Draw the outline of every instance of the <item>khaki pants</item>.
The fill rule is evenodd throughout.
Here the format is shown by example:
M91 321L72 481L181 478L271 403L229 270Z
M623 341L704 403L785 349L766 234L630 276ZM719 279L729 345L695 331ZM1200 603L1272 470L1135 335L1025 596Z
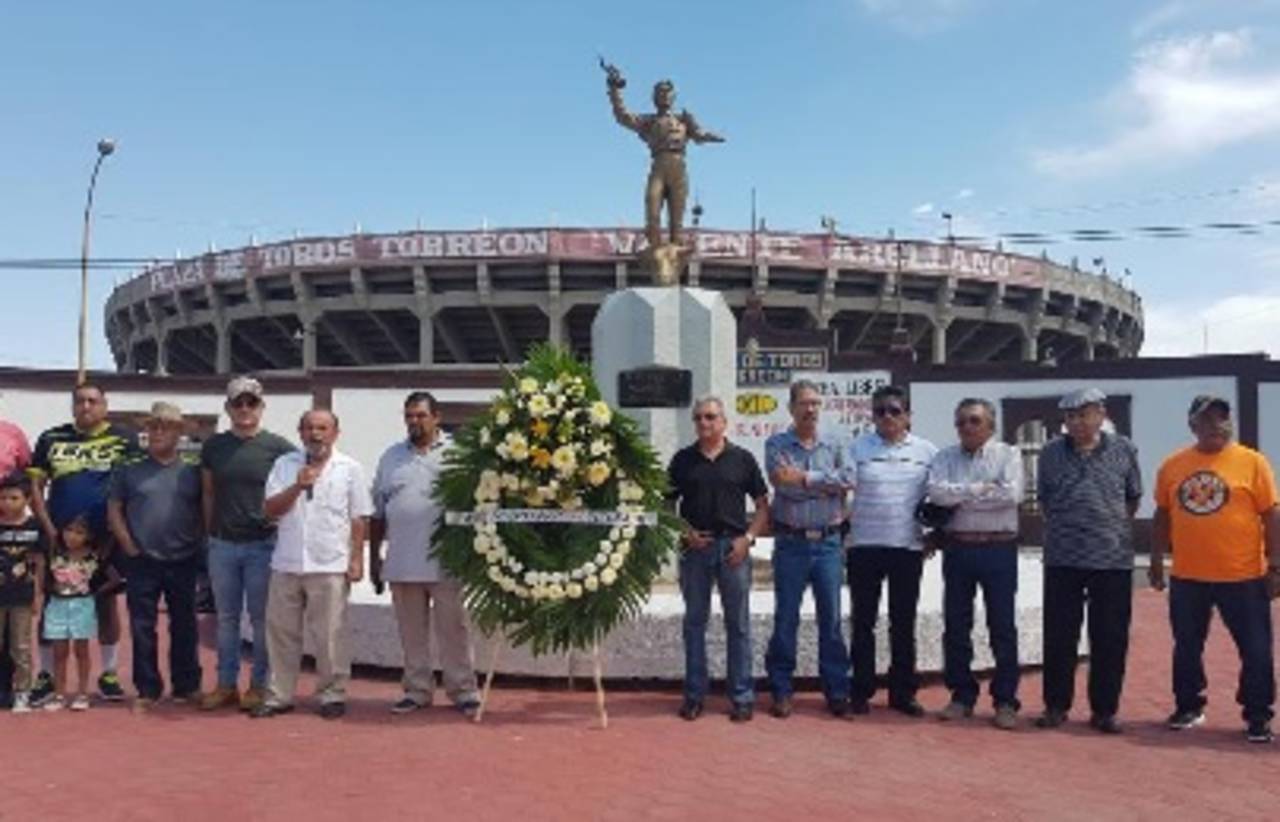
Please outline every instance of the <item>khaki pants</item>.
M460 585L454 580L429 583L391 583L392 596L404 657L403 687L406 696L421 705L431 705L435 683L431 652L431 633L434 626L446 694L456 704L479 700L478 696L465 611L462 604Z
M29 691L31 687L32 661L31 645L32 625L32 609L29 605L0 608L0 635L7 631L9 651L13 664L13 692L18 693Z
M350 644L346 619L349 584L344 574L321 573L299 574L272 571L266 608L268 654L270 669L270 700L273 704L287 705L293 702L303 650L304 629L316 661L316 680L315 693L322 703L343 702L350 675Z

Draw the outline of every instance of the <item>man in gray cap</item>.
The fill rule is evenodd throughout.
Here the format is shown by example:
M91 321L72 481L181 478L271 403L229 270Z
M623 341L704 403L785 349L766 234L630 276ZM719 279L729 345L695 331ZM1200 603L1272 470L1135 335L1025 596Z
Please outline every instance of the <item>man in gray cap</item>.
M1142 492L1136 448L1127 438L1104 431L1106 394L1096 388L1082 388L1063 396L1058 407L1063 411L1066 434L1047 443L1039 457L1037 487L1044 522L1043 683L1044 713L1035 723L1042 728L1054 728L1065 722L1072 705L1078 648L1086 600L1088 604L1088 632L1091 656L1088 685L1092 727L1105 734L1121 731L1116 719L1126 664L1131 613L1134 555L1132 523Z
M263 511L265 482L277 457L297 450L287 440L260 427L265 406L261 382L242 375L228 382L225 409L232 427L205 442L201 452L203 516L208 534L208 566L217 614L217 687L202 700L201 708L207 710L237 706L249 712L264 702L268 680L268 658L266 644L266 606L276 528ZM253 629L253 661L249 688L242 697L237 687L240 669L241 615L247 606Z
M1102 429L1107 418L1106 395L1096 388L1083 388L1065 395L1057 405L1064 416L1066 435L1051 440L1040 453L1036 488L1044 519L1044 712L1035 725L1054 728L1066 721L1075 693L1075 669L1085 602L1089 602L1089 725L1108 735L1121 731L1116 717L1129 647L1129 622L1133 607L1133 517L1142 494L1142 473L1138 468L1138 451L1129 440Z

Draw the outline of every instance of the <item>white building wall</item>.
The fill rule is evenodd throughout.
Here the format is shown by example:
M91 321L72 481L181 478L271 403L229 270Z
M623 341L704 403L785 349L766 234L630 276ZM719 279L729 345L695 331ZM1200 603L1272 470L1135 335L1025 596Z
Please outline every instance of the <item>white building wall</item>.
M1010 382L917 382L912 384L913 431L941 446L955 442L953 415L956 404L965 397L986 398L999 406L1002 399L1058 396L1078 388L1094 386L1109 394L1131 396L1132 437L1138 448L1144 486L1144 497L1138 517L1150 517L1153 511L1151 492L1159 464L1168 454L1191 443L1191 436L1186 421L1186 412L1193 397L1199 394L1217 394L1237 404L1236 378L1231 375L1158 379L1121 379L1111 380L1047 379ZM1280 454L1280 415L1280 385L1268 386L1272 419L1278 420L1271 433L1271 447ZM1259 409L1261 420L1269 419L1266 405Z

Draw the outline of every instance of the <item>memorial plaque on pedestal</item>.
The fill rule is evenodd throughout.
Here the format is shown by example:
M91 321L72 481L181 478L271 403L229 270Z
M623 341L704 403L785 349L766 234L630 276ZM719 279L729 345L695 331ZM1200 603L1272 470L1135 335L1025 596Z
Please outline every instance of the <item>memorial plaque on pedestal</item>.
M620 371L618 375L618 405L625 408L687 408L692 400L692 372L688 369L666 366L651 366Z

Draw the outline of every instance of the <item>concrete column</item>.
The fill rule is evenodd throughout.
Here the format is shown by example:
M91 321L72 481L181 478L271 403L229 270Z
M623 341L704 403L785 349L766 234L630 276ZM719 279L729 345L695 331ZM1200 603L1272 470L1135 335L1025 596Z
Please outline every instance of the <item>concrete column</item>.
M562 346L566 345L565 324L565 318L566 312L560 304L559 300L553 300L549 303L548 310L549 327L548 332L548 341L553 345Z
M157 357L156 374L159 376L169 376L169 359L168 340L169 334L167 330L162 328L158 328L155 335L157 352Z
M1038 361L1038 334L1040 330L1040 324L1033 324L1023 329L1021 353L1023 361L1033 363Z
M933 326L932 339L932 352L931 363L936 364L945 364L947 360L947 333L951 320L943 318L935 318L931 321Z
M1095 358L1095 344L1092 332L1084 338L1084 361L1093 361Z
M137 373L137 366L135 354L135 347L137 340L136 335L130 331L125 340L125 355L123 369L125 373Z
M215 330L217 337L216 344L215 371L219 374L230 374L232 368L231 345L231 324L227 322L215 324Z
M420 329L419 351L418 356L420 366L426 367L434 364L434 328L431 312L416 312Z
M689 260L687 267L687 286L695 288L700 287L701 260L696 258Z
M317 331L317 323L315 315L301 315L303 339L303 369L308 372L316 369L318 360Z

